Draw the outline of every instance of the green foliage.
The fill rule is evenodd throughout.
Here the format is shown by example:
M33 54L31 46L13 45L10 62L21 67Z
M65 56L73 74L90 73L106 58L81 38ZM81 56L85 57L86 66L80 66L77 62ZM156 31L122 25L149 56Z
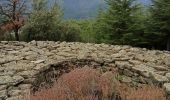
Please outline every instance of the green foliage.
M47 6L47 0L31 0L32 9L36 11L42 10L46 10Z
M6 32L4 32L4 31L0 29L0 41L15 41L15 36L13 34Z
M94 43L95 41L95 35L94 26L95 20L93 19L89 19L85 20L81 20L77 21L78 26L80 27L80 32L81 42L90 43Z
M160 36L158 37L162 39L161 40L160 42L164 42L165 44L166 46L167 44L167 50L170 50L170 1L168 0L153 0L153 7L152 5L150 9L151 13L151 17L150 20L152 24L151 31L153 34L158 35Z
M95 37L94 26L95 20L93 19L88 19L84 20L68 20L64 22L66 23L71 27L73 28L70 28L75 30L72 32L77 33L77 36L79 36L78 39L80 42L90 43L94 43L95 41Z
M61 36L61 40L59 41L66 41L71 42L80 41L81 40L80 37L80 33L79 35L80 31L79 27L68 21L64 21L62 24L62 26L60 32L61 34L62 32Z
M64 22L63 23L62 16L63 15L57 3L55 3L53 7L47 9L43 8L44 9L33 10L33 11L29 17L25 26L23 29L23 40L27 41L36 40L40 40L47 41L45 40L54 41L70 41L68 42L78 41L79 39L79 32L76 28L76 27L70 25L72 24Z
M153 1L154 5L151 7L150 11L151 9L151 14L153 23L158 27L159 27L157 30L161 31L161 34L169 35L170 30L169 26L170 28L170 12L169 14L170 10L170 1L168 0L155 0Z
M109 6L108 10L105 12L100 12L99 15L97 22L97 26L96 33L98 42L103 42L115 44L125 44L138 45L138 43L142 43L143 42L143 38L142 38L144 26L142 22L143 20L142 15L140 12L140 7L139 5L134 3L135 0L107 0L107 2Z
M61 37L60 29L61 25L60 26L62 14L59 7L56 2L53 6L50 7L52 8L47 8L47 4L48 5L46 0L32 0L32 6L33 10L30 15L26 23L26 24L23 29L23 35L22 33L23 40L29 41L34 40L51 40L56 41L60 39Z
M96 43L111 43L110 37L109 34L109 30L106 28L110 26L106 23L106 12L104 12L100 10L99 13L98 18L97 16L96 21L94 26L95 34Z
M133 21L134 22L130 25L129 26L129 33L125 33L123 36L123 38L126 43L127 44L135 46L146 46L150 44L150 42L148 41L146 37L147 33L146 34L147 28L146 24L149 22L147 22L149 14L148 16L146 13L149 13L143 9L143 7L138 5L139 8L133 14L134 15L132 19Z
M15 40L15 39L14 35L10 34L12 33L6 32L2 29L1 28L1 27L0 26L0 37L0 41L4 41ZM6 21L8 20L3 16L0 14L0 25L1 26L1 24L2 24Z
M24 36L26 41L37 40L59 40L61 36L60 36L61 34L59 32L59 27L60 19L58 18L58 14L56 15L57 14L51 11L34 11L30 16L30 17L27 22L23 30L23 35L26 35Z
M1 42L4 38L4 34L3 29L2 31L0 27L0 40Z

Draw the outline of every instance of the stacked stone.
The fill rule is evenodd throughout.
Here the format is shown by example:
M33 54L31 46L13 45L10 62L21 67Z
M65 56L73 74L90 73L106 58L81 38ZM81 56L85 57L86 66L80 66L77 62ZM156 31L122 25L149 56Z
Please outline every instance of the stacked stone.
M87 43L69 42L71 43L63 42L41 41L33 41L28 43L24 42L13 42L1 41L0 44L0 100L18 100L18 97L28 93L35 82L42 73L48 71L52 67L57 71L57 64L61 64L63 62L68 61L72 61L72 59L77 59L74 61L79 61L84 59L98 63L102 67L104 66L109 67L118 68L121 75L123 76L122 79L123 82L131 83L139 85L140 84L157 84L163 86L166 91L166 93L170 95L170 52L166 51L150 50L143 48L136 48L129 46L112 45L102 44L93 44Z

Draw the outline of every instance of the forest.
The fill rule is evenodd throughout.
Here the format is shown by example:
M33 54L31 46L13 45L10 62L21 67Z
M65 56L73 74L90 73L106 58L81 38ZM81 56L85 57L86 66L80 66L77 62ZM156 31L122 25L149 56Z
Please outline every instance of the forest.
M24 41L28 42L33 40L40 41L61 41L74 42L97 43L105 43L115 45L129 45L137 47L141 47L151 49L166 50L170 50L170 0L152 0L151 5L147 6L147 7L139 3L134 0L104 0L107 5L107 9L99 8L96 17L89 18L83 19L64 19L64 13L59 4L58 0L54 0L49 4L49 0L0 0L0 41Z

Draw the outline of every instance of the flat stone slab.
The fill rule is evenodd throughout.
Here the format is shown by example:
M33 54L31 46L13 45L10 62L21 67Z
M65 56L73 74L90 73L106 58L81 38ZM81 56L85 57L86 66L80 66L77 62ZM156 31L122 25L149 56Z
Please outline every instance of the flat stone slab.
M9 85L10 84L15 85L23 81L25 79L23 77L19 76L12 76L14 77L8 76L0 76L0 85L4 85L8 84Z
M164 86L165 89L168 94L170 94L170 83L165 83Z
M166 76L158 75L160 74L150 73L152 79L156 82L160 83L164 83L169 81L167 77Z

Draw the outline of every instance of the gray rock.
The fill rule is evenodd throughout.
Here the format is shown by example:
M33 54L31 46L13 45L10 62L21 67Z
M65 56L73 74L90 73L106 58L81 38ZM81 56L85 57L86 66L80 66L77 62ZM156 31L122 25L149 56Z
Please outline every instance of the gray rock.
M140 82L140 83L147 84L146 81L147 83L147 79L142 77L143 76L138 77Z
M46 60L39 60L35 61L30 61L36 64L42 63Z
M170 73L166 73L166 75L165 75L169 80L170 82Z
M58 52L57 55L67 57L71 57L75 55L67 52Z
M145 62L156 62L157 58L157 57L149 55L146 55L143 57Z
M134 65L138 65L142 63L143 62L141 62L137 60L129 60L129 63Z
M35 45L37 45L37 41L34 40L30 42L30 44Z
M0 76L0 85L4 85L9 84L13 82L13 78L10 76Z
M155 69L159 71L169 71L167 70L169 69L164 66L154 66Z
M18 71L31 70L34 66L35 68L35 64L34 64L30 62L31 63L24 62L18 61L20 62L15 63L17 62L10 62L12 63L5 64L5 70Z
M9 75L11 76L15 74L16 71L15 70L11 71L13 70L5 70L2 72L0 72L0 76L4 76Z
M11 51L7 53L11 54L18 54L20 52L18 51Z
M151 78L156 82L163 83L164 83L169 81L167 77L165 76L160 75L155 73L150 73Z
M36 81L34 80L38 80L35 78L27 78L29 79L25 79L23 82L23 84L32 84Z
M21 90L24 90L29 89L33 86L30 84L22 84L18 86Z
M145 77L149 77L149 73L151 73L155 71L155 69L151 67L147 66L143 64L139 64L141 65L137 65L133 67L132 66L132 71L133 71L142 75Z
M166 65L170 67L170 57L169 57L165 59L164 62Z
M123 76L122 75L122 80L121 81L125 83L131 83L132 81L131 77Z
M14 76L12 77L13 81L12 80L13 83L11 84L15 85L24 81L24 78L21 76Z
M36 76L39 72L40 71L33 70L29 70L27 71L23 71L16 74L25 78L32 77L36 77Z
M8 41L0 41L0 43L7 44L10 42Z
M113 61L126 61L130 60L130 58L112 58Z
M140 61L143 62L144 60L144 55L140 54L136 54L135 57L135 59Z
M21 95L25 95L24 96L26 95L28 98L30 96L32 92L31 91L30 89L23 89Z
M166 91L166 93L170 95L170 83L166 83L163 85Z
M97 59L98 58L97 53L91 53L91 57L94 59Z
M3 72L4 72L5 68L1 66L3 65L0 65L0 66L0 73Z
M155 63L151 62L147 62L146 65L154 68L159 71L168 71L168 68L167 67L162 65L158 65Z
M116 61L115 64L118 68L123 69L128 68L126 69L131 69L132 67L132 65L127 61Z
M7 87L7 85L0 85L0 91L3 90L5 90Z
M12 96L17 96L21 94L23 92L20 90L11 90L9 91L8 92L8 96L9 94L12 98Z
M86 59L89 55L88 51L86 50L82 51L79 51L78 56L77 58L80 59Z
M7 98L7 90L4 90L0 91L0 99L2 99L2 100L6 98Z
M36 60L36 59L38 55L37 53L32 53L32 54L25 57L24 59L29 60Z
M0 64L3 64L7 62L6 59L0 59Z
M37 66L33 68L33 69L41 72L50 68L50 65L48 64L38 64Z
M133 76L133 72L127 69L124 69L123 72L124 75L129 76Z

